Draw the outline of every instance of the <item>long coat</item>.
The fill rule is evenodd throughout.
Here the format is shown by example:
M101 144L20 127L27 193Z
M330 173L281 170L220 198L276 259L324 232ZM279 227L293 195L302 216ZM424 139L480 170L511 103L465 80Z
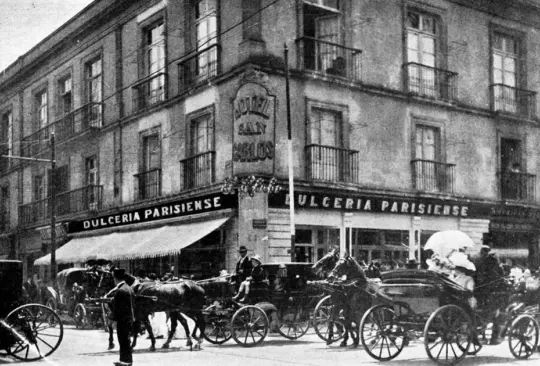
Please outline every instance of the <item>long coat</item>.
M114 296L112 302L112 316L115 321L120 322L128 323L134 321L134 293L130 286L128 286L125 282L121 282L115 289Z
M244 280L249 276L251 275L252 267L251 261L249 257L247 255L244 257L239 259L236 265L236 274L239 278L240 282Z

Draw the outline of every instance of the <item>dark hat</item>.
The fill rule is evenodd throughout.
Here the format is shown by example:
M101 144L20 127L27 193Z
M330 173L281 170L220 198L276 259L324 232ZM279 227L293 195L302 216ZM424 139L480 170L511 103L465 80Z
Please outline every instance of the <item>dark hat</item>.
M118 279L122 279L122 281L125 277L125 270L121 268L115 268L113 271L113 277Z
M244 246L240 246L238 251L241 252L247 252L247 248Z

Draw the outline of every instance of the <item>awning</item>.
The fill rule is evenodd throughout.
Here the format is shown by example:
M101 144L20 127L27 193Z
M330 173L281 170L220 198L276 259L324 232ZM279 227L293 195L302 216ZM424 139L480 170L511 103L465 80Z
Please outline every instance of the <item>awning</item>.
M85 262L92 259L119 260L156 257L177 254L183 249L199 240L218 228L228 220L227 216L226 218L217 219L172 226L167 226L151 229L126 232L119 232L91 237L74 238L56 251L56 260L58 264L66 263ZM50 254L35 260L34 265L50 265Z

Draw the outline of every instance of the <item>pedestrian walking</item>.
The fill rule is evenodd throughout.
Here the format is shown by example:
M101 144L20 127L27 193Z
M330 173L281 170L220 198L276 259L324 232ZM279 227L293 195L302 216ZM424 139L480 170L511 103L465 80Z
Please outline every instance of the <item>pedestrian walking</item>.
M113 276L116 287L114 291L114 296L112 302L112 319L117 322L117 336L120 349L119 362L113 363L117 366L131 366L133 362L132 359L132 353L130 341L130 333L133 329L134 315L134 294L132 289L126 282L126 274L124 269L117 268L113 272Z

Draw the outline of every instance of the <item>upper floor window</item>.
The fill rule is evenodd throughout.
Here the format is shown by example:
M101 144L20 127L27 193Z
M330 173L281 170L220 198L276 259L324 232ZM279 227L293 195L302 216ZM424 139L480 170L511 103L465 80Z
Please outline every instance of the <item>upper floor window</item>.
M242 3L243 32L243 40L261 40L262 36L261 35L262 24L261 23L261 0L243 0Z
M40 129L48 125L48 107L47 94L46 90L42 90L35 94L35 104L36 120L37 128Z
M191 121L191 155L197 155L206 152L212 151L213 149L214 130L212 113L208 113L203 115L196 118Z
M64 116L68 114L72 111L73 106L72 85L72 81L71 76L66 76L68 77L63 78L58 81L58 112L59 116Z
M9 228L9 224L10 216L9 218L10 208L10 204L9 187L3 185L0 189L0 229L5 230Z
M197 73L201 78L214 76L217 71L217 47L209 48L212 46L217 44L217 11L216 0L201 0L196 3L195 10L195 32L196 46L197 50L209 49L206 51L201 53L198 57Z
M4 151L5 155L13 155L13 116L11 111L7 111L2 115L1 128L1 144L2 142L1 150ZM10 166L12 163L11 159L2 159L5 163L4 167Z
M139 86L139 98L144 98L144 101L139 100L139 103L146 102L145 105L153 104L165 100L165 77L164 73L166 68L165 55L164 23L161 19L145 29L144 34L144 60L145 74L150 77L146 85Z
M440 129L437 127L417 124L416 126L415 147L415 158L417 159L431 161L440 161Z
M98 184L98 171L97 167L96 156L92 156L85 159L85 176L86 184L87 186L96 185Z
M102 107L101 103L103 99L103 91L102 86L103 82L102 69L102 58L97 58L85 64L85 71L86 89L87 93L86 98L89 105L88 115L89 119L88 124L93 127L100 127L102 119Z
M45 196L45 191L43 175L35 175L33 179L33 197L34 201L38 201L43 199L47 196Z
M310 144L334 147L341 147L342 144L341 139L341 129L342 123L341 112L332 110L313 107L310 114L309 120L309 130Z
M161 195L161 148L159 134L154 131L149 131L141 135L141 158L140 173L135 176L137 181L138 186L136 195L137 199L146 199L159 196Z

